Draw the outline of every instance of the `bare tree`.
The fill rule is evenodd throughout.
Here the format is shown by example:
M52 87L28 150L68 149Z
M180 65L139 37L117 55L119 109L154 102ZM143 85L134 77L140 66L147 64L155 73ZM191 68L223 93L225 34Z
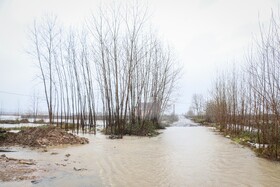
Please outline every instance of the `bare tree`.
M38 93L34 91L33 95L31 97L31 102L30 109L32 116L34 120L34 123L37 119L37 118L39 111L39 100Z
M193 108L195 112L198 117L200 116L201 117L203 115L205 102L202 94L194 94L192 97L192 108Z
M52 124L53 120L54 90L54 84L53 75L55 59L56 58L55 53L57 49L57 41L59 33L59 29L57 23L57 18L54 16L46 16L42 18L42 23L38 24L35 20L31 33L32 33L31 38L33 46L33 51L30 52L37 60L38 67L40 71L40 77L43 83L45 96L49 115L49 123Z
M93 15L87 24L93 39L93 54L97 75L97 79L102 96L104 116L106 116L106 133L114 133L122 135L126 131L131 134L133 129L140 128L141 133L145 131L145 126L147 121L152 120L157 124L161 113L166 107L178 76L178 71L174 65L174 60L169 49L165 49L156 37L152 33L146 32L145 27L148 17L147 9L143 8L137 4L125 7L115 4L115 5L100 9L97 15Z

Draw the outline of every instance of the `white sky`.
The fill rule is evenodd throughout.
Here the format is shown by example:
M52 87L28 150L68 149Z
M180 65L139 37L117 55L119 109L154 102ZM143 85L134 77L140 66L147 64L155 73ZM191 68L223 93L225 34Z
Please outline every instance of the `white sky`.
M183 66L183 75L179 84L178 95L176 106L176 113L183 113L187 112L193 93L207 94L217 71L225 68L234 61L237 62L243 60L244 54L251 41L253 36L258 34L258 28L259 20L263 23L267 22L271 14L272 9L277 12L280 4L280 0L147 0L148 4L152 13L152 21L160 36L166 41L168 41L176 52L177 58ZM38 81L34 81L36 68L34 67L35 61L25 52L29 45L27 37L28 26L32 25L33 20L40 17L46 13L53 13L58 16L59 20L66 25L81 25L83 21L98 5L101 0L8 0L0 0L0 107L5 111L27 111L30 101L30 97L7 94L2 92L17 93L27 95L32 95L34 90L38 89Z

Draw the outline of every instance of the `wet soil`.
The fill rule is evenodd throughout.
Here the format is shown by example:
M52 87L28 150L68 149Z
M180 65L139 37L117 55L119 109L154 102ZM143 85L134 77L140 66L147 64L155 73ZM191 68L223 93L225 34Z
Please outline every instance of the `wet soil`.
M34 174L34 172L38 169L34 160L28 159L16 159L7 157L5 154L4 154L0 156L0 171L1 169L0 176L0 181L5 181L3 182L10 181L15 181L28 180L32 180L36 178L36 177Z
M8 147L19 146L34 148L43 148L43 151L48 151L44 148L53 146L79 144L85 144L89 143L88 139L83 137L79 137L70 133L69 133L62 129L51 126L46 127L34 127L23 130L17 133L8 132L4 132L0 133L0 152L11 152ZM29 159L18 159L7 157L4 153L0 157L0 181L6 182L9 181L16 181L31 180L36 182L39 176L36 176L36 172L42 170L38 164L36 164L35 160ZM68 158L71 155L67 153L66 157ZM65 164L60 164L56 163L56 165L61 165L65 166ZM78 172L80 169L75 168ZM54 155L57 153L53 153L50 155Z
M41 147L54 146L68 144L85 144L89 143L88 139L81 137L79 137L65 131L65 130L51 126L46 126L48 127L34 127L23 130L17 133L8 132L2 135L0 139L0 146L8 146L19 145L33 147Z

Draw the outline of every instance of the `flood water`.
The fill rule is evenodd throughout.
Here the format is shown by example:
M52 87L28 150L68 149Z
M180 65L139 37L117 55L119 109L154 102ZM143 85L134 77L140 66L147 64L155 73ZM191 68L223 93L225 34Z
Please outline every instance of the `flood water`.
M187 119L180 117L179 122L175 123L170 127L163 131L159 136L151 138L143 137L131 137L127 136L120 140L112 140L108 139L102 134L84 136L90 139L90 144L87 145L48 149L48 152L43 152L20 148L15 148L19 151L5 154L15 158L32 158L38 161L38 167L47 167L48 171L40 171L39 174L42 178L37 184L33 184L29 181L20 182L0 183L0 186L100 186L210 186L280 186L280 164L257 157L250 149L234 143L230 140L220 135L209 128L198 126ZM87 170L75 171L73 168L79 169L85 169ZM64 155L71 154L68 158ZM51 153L59 153L52 156ZM62 163L66 165L57 165Z

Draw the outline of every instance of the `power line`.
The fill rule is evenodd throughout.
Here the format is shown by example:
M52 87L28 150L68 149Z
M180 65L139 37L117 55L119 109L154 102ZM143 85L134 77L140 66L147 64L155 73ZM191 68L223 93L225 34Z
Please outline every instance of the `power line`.
M4 91L0 90L0 93L4 94L13 95L21 96L28 97L32 97L34 96L30 95L19 93ZM40 96L35 96L35 97L39 98L43 98Z

